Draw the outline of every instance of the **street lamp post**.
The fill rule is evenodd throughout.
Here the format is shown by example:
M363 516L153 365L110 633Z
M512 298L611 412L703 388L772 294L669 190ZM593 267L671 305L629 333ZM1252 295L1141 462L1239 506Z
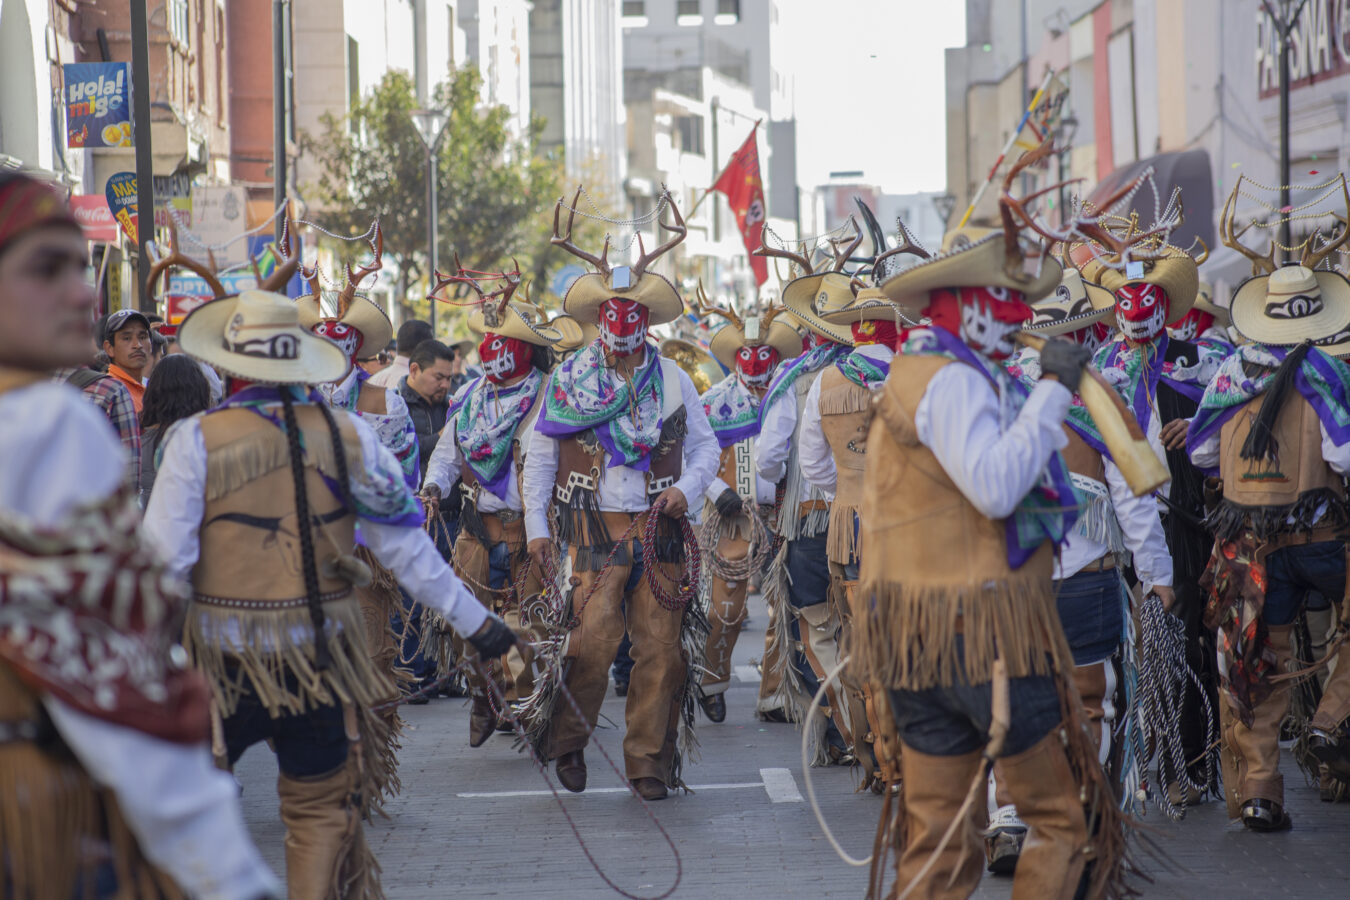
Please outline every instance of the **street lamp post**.
M412 120L427 149L427 178L428 285L433 284L434 274L438 265L438 248L437 152L449 117L445 111L438 109L420 109L412 112ZM435 300L430 300L429 320L434 336L436 328L436 313Z

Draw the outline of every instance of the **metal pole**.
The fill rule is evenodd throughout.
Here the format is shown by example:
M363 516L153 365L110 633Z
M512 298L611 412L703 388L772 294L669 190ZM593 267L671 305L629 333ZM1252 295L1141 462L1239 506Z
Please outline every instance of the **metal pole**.
M150 97L148 47L148 26L146 0L131 0L131 17L132 70L137 186L138 229L136 270L138 305L142 311L155 312L154 302L146 288L146 278L151 265L146 243L154 236L154 200L153 165L150 114Z
M1290 96L1289 75L1289 32L1282 21L1280 28L1279 112L1280 128L1280 204L1282 210L1287 210L1291 205L1290 187L1291 167L1289 141L1290 124L1289 103ZM1280 228L1280 241L1283 248L1291 247L1291 234L1290 221L1285 213Z
M711 117L711 158L715 178L719 170L719 111L720 105L718 97L713 97L710 104ZM720 205L718 198L714 197L711 213L712 221L712 234L714 242L720 240Z
M438 235L436 149L439 143L439 135L428 145L427 169L428 217L428 289L433 285L438 263ZM429 320L434 338L436 330L436 300L430 299Z
M287 55L286 51L287 13L288 0L273 0L273 65L274 159L273 163L274 177L274 209L282 206L287 200ZM284 216L276 220L276 237L279 242L286 221Z

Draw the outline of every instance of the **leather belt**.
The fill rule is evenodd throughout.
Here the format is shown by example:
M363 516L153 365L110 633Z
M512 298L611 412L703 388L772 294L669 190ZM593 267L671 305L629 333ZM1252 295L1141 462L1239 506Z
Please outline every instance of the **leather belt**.
M1117 559L1115 553L1109 552L1085 567L1080 571L1098 573L1113 570L1117 567Z
M827 501L816 499L818 500L810 500L799 503L798 508L798 513L799 517L804 516L814 511L828 511L830 506Z
M307 606L309 601L306 597L274 600L266 600L216 597L195 593L192 598L194 602L205 605L216 606L251 611L265 611L281 609L300 608ZM351 594L351 588L347 587L334 592L321 594L319 599L322 604L343 599Z

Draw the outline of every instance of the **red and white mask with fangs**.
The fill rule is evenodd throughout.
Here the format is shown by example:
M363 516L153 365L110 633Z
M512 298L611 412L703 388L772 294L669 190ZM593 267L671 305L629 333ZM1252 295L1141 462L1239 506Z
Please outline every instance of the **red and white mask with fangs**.
M598 325L600 339L609 352L617 356L627 356L635 353L645 345L648 330L649 312L647 307L633 300L612 297L600 305Z
M1009 359L1017 349L1012 336L1024 323L1032 318L1034 311L1026 304L1022 292L1003 287L960 288L961 339L975 351L994 360Z
M1165 291L1158 284L1138 283L1124 286L1116 291L1117 302L1116 307L1117 327L1126 339L1135 343L1147 343L1158 337L1164 330L1168 314L1169 299Z
M312 327L313 332L334 342L346 353L349 360L355 361L364 341L361 332L349 325L340 321L331 319L322 321Z
M532 365L532 356L530 347L525 341L488 332L478 346L478 351L486 378L495 384L499 384L518 376L526 374Z
M1200 309L1192 308L1183 318L1168 328L1170 336L1176 339L1184 341L1194 341L1202 336L1214 326L1215 318L1213 314Z
M769 345L758 345L739 348L735 359L737 375L745 386L753 390L762 390L767 388L774 370L779 360L779 352Z

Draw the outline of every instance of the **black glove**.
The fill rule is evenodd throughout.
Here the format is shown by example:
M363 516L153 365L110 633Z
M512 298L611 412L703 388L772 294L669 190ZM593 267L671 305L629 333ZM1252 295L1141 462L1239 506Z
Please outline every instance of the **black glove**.
M1084 369L1093 357L1090 350L1072 341L1051 339L1046 341L1040 352L1040 363L1043 374L1054 374L1065 387L1073 393L1077 393Z
M482 627L468 639L482 658L490 659L502 656L516 644L516 636L512 631L499 617L490 614Z
M461 480L457 480L442 500L441 511L446 518L457 519L462 511L463 499L463 493L460 489Z
M717 511L723 518L729 518L741 514L743 507L742 499L733 489L728 488L719 495L714 504Z

